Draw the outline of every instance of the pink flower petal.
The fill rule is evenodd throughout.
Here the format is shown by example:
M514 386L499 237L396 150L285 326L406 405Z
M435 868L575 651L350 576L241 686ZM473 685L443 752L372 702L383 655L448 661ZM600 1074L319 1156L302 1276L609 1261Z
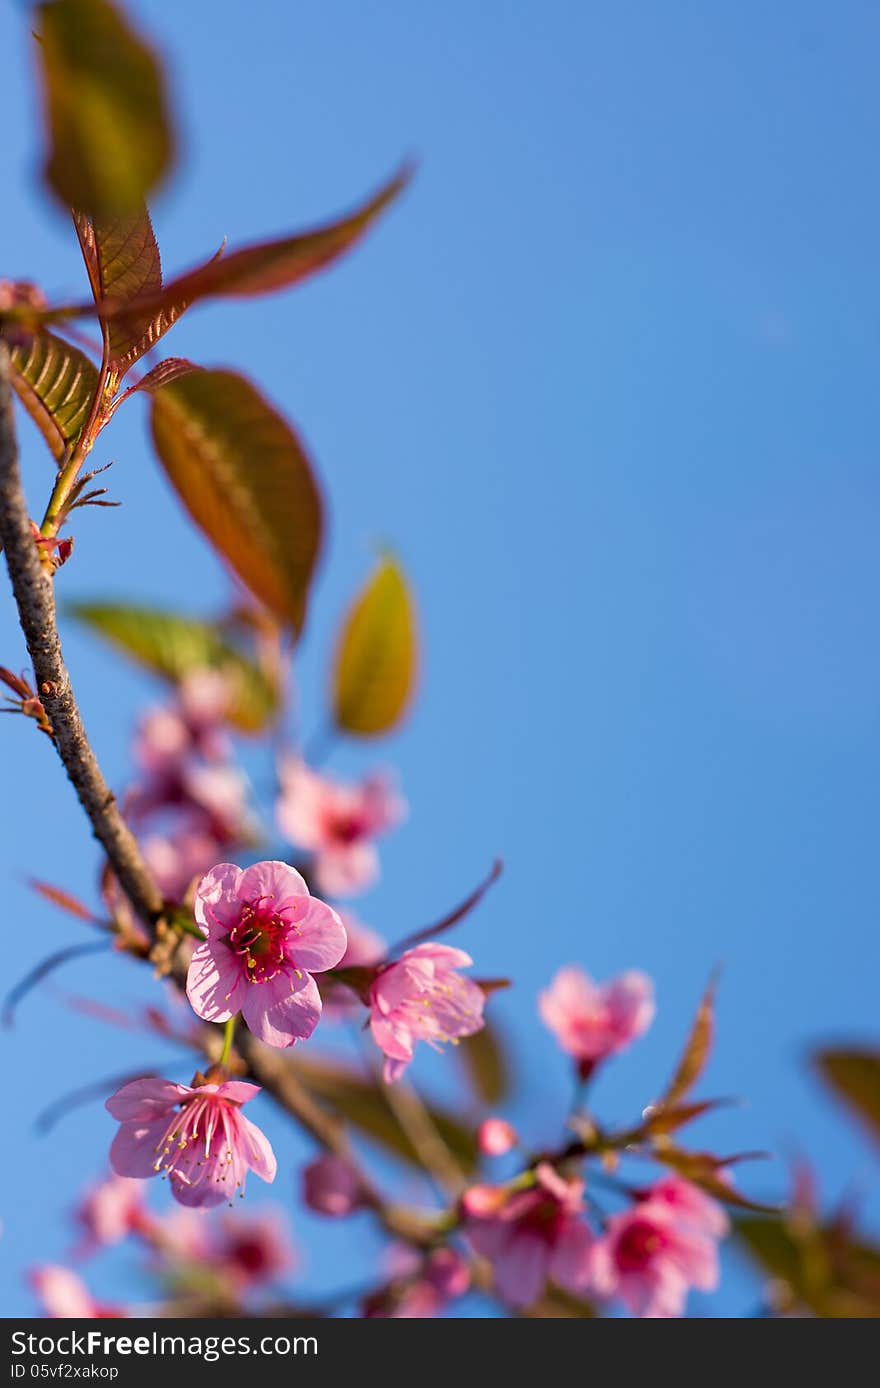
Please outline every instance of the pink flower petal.
M305 915L298 916L297 923L299 932L288 950L288 955L297 968L311 973L324 971L335 966L342 960L347 948L347 935L341 919L332 908L316 898L309 898Z
M196 921L207 932L213 928L229 928L237 920L240 908L238 887L242 872L235 864L221 862L202 877L195 892L194 912Z
M309 896L309 889L301 874L288 864L275 860L268 860L252 865L243 872L237 887L237 894L240 902L247 902L262 898L267 898L279 903L294 897Z
M305 973L296 992L291 991L291 980L284 974L271 983L248 986L242 1008L243 1015L250 1030L269 1046L286 1047L311 1035L320 1019L322 1007L320 994L313 978Z
M168 1126L168 1118L159 1118L147 1123L136 1121L123 1123L112 1142L109 1155L111 1169L119 1176L144 1179L157 1174L157 1163L161 1154L164 1136Z
M105 1109L120 1122L135 1121L147 1122L170 1111L193 1091L189 1087L156 1077L147 1076L128 1082L105 1102Z
M198 1016L209 1022L223 1023L240 1010L248 983L242 972L240 960L219 940L211 939L197 946L192 956L187 975L186 992L191 1005Z

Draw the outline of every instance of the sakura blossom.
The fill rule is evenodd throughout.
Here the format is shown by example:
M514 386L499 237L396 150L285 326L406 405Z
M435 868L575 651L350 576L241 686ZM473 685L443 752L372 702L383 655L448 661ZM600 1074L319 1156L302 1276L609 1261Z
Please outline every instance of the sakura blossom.
M145 1225L149 1219L144 1205L142 1182L112 1174L87 1192L74 1212L74 1217L84 1234L82 1252L120 1242L131 1232Z
M729 1233L730 1221L722 1205L691 1182L677 1175L669 1175L639 1193L639 1198L650 1203L668 1207L678 1222L712 1238L719 1239Z
M375 839L398 824L406 813L406 805L387 776L381 773L373 773L357 784L349 784L318 774L296 757L285 761L280 765L281 795L277 804L277 818L280 829L296 847L314 855L314 877L319 890L336 897L351 896L372 886L379 877L379 862Z
M479 1127L477 1135L478 1145L483 1154L489 1156L503 1156L516 1146L518 1139L516 1131L511 1124L502 1119L490 1117L484 1120Z
M70 1269L61 1265L49 1264L32 1269L29 1277L30 1283L40 1300L47 1316L51 1318L89 1319L125 1317L127 1313L123 1307L97 1302L82 1279Z
M295 1261L293 1248L284 1230L282 1212L271 1208L246 1218L239 1212L226 1212L207 1257L211 1264L230 1277L239 1287L247 1288L272 1282L293 1267Z
M243 1194L248 1170L252 1170L265 1181L273 1182L276 1172L276 1159L266 1136L240 1111L259 1091L259 1086L235 1080L189 1086L158 1078L147 1077L126 1083L106 1103L106 1108L121 1126L110 1148L110 1165L117 1175L141 1179L166 1174L174 1197L185 1206L204 1209L230 1200L238 1192Z
M466 1194L462 1204L468 1217L464 1229L475 1250L491 1262L497 1291L513 1307L526 1307L540 1296L548 1277L572 1292L583 1285L593 1237L583 1217L583 1181L562 1177L549 1162L541 1162L534 1171L534 1184L524 1190L480 1187Z
M668 1200L645 1199L628 1211L609 1217L604 1235L590 1249L584 1286L601 1299L619 1298L635 1316L647 1318L667 1318L682 1316L690 1287L710 1292L718 1285L719 1263L716 1242L691 1223L680 1222Z
M334 1217L347 1216L362 1203L362 1189L358 1174L349 1161L332 1153L325 1153L315 1159L304 1168L302 1175L302 1187L304 1203L315 1212Z
M466 1294L470 1286L470 1270L465 1259L454 1248L442 1247L433 1250L422 1261L408 1250L401 1250L399 1272L402 1276L368 1300L364 1307L364 1318L433 1318L439 1315L446 1305Z
M597 984L579 967L573 965L559 970L550 986L539 995L540 1015L563 1049L586 1068L624 1049L647 1030L655 1014L652 981L644 974L633 969L604 984Z
M413 1058L415 1042L422 1040L438 1050L445 1043L475 1033L483 1027L484 992L476 983L456 971L473 963L471 957L460 949L436 943L423 943L405 951L398 960L379 970L370 990L370 1026L374 1040L385 1055L384 1078L388 1084L400 1078Z
M286 1047L311 1035L321 1017L322 1001L313 974L337 966L348 945L343 923L334 909L309 893L308 885L295 869L279 861L263 861L243 870L228 862L217 865L200 880L195 895L195 918L206 939L195 948L188 970L187 995L197 1015L210 1022L224 1022L241 1010L249 1029L269 1046Z

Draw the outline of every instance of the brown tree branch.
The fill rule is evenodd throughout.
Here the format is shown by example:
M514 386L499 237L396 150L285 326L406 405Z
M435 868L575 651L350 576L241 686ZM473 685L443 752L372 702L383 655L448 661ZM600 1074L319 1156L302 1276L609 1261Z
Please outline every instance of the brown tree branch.
M57 626L53 579L42 564L34 538L20 474L10 381L8 346L0 336L0 544L4 550L19 618L33 665L36 687L52 726L54 743L80 802L116 876L137 914L150 926L152 934L163 915L163 899L141 855L137 841L125 821L102 774L84 728L63 657ZM324 1148L352 1161L344 1126L316 1102L285 1063L283 1052L270 1051L244 1030L235 1044L250 1076ZM364 1198L390 1233L418 1245L430 1243L432 1222L407 1209L386 1204L370 1181L359 1172ZM213 1034L206 1035L206 1053L215 1060ZM180 987L186 978L178 966L170 970Z
M37 691L53 729L53 741L97 839L103 847L117 877L139 915L151 925L162 915L163 900L144 864L135 839L118 809L114 796L103 777L85 731L64 661L57 627L53 580L43 566L34 540L20 476L9 373L9 347L0 340L0 534L21 625L34 670Z

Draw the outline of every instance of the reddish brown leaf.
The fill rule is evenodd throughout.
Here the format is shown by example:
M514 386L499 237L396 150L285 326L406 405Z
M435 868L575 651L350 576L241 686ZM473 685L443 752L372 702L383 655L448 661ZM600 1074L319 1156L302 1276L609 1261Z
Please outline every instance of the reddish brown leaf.
M654 1136L675 1131L707 1113L730 1103L728 1099L717 1099L654 1109L649 1111L641 1130L647 1136Z
M684 1098L702 1073L710 1052L714 1031L714 1003L716 980L714 976L709 983L699 1006L681 1059L669 1086L655 1107L674 1107Z
M120 306L130 304L134 301L159 295L162 289L162 275L160 255L147 207L143 206L129 216L98 220L74 211L74 220L96 305L108 298ZM145 339L151 316L137 313L126 316L121 313L106 324L110 364L118 381L127 369L153 342Z
M88 907L72 894L63 889L38 879L30 878L27 883L33 890L59 908L76 917L91 924L101 924L100 919Z
M777 1213L778 1207L753 1201L735 1189L724 1173L731 1166L747 1161L766 1158L767 1152L743 1152L724 1157L716 1157L709 1153L685 1151L668 1142L654 1148L652 1154L657 1161L671 1168L722 1202L735 1207L762 1213Z
M253 594L297 633L303 625L310 584L319 551L323 524L321 499L307 455L292 428L246 379L230 371L202 370L181 377L152 394L152 433L160 461L193 519Z
M830 1048L819 1051L813 1057L814 1066L825 1081L862 1123L876 1141L880 1136L880 1052L869 1048Z
M403 939L391 951L394 955L421 942L430 940L452 928L473 910L500 876L503 869L503 861L497 858L484 880L457 906L439 921L410 934Z
M159 294L147 295L135 306L144 314L179 313L179 307L209 297L249 297L293 286L329 265L355 246L372 224L408 183L411 171L404 169L380 189L378 193L345 218L299 234L238 248L174 279ZM105 310L108 317L131 315L131 306L108 299Z
M125 400L138 391L153 392L179 378L202 369L187 359L178 357L172 357L159 362L137 382L128 388L113 401L112 411L114 412Z

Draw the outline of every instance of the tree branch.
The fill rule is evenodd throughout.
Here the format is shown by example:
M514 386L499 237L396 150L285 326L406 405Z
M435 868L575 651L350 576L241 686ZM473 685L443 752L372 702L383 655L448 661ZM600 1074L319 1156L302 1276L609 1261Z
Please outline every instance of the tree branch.
M34 670L37 691L52 726L55 746L90 822L94 834L103 847L117 877L139 915L152 925L161 916L163 900L144 864L136 840L121 815L114 796L103 777L83 725L64 662L57 627L53 580L41 564L21 483L10 386L8 346L0 340L0 534L21 625Z
M19 618L33 665L36 687L52 726L54 744L96 837L131 904L153 933L163 914L163 899L141 855L137 841L125 821L97 763L75 701L58 634L53 580L42 565L34 538L20 474L10 383L8 346L0 336L0 544L4 550ZM352 1160L344 1126L315 1101L284 1061L283 1053L269 1050L245 1030L236 1040L236 1047L252 1078L325 1149ZM385 1203L371 1182L359 1172L365 1199L389 1232L418 1245L430 1243L432 1226L415 1212ZM217 1057L211 1055L213 1036L206 1037L206 1054L215 1059L219 1057L220 1036L217 1032ZM185 976L178 967L170 970L178 986L185 986Z

